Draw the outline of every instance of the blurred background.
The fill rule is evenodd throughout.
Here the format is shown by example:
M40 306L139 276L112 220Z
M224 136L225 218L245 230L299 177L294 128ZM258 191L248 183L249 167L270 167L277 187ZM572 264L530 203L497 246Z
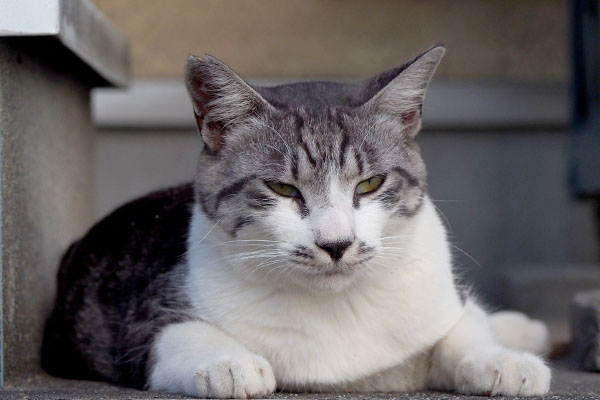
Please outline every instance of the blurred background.
M446 220L462 280L473 285L491 308L516 307L550 322L555 337L563 341L568 335L567 315L572 292L600 284L599 243L595 201L581 201L568 178L573 165L571 125L573 66L573 3L563 0L492 1L478 0L379 1L305 0L205 1L95 0L96 4L129 40L133 81L128 90L96 89L92 98L94 122L101 129L96 148L96 215L100 217L122 202L156 188L192 179L200 143L182 82L184 61L189 54L213 54L251 82L274 84L297 79L355 79L369 76L402 63L435 43L444 43L448 51L429 90L424 109L424 129L419 139L429 172L430 194ZM588 173L597 177L600 169Z

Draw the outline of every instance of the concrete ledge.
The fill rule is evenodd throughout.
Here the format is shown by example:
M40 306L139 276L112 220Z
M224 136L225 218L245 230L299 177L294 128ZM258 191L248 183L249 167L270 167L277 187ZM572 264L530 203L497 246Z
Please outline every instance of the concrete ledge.
M37 381L25 383L21 386L8 388L0 390L0 398L7 400L36 400L59 399L102 400L110 399L119 400L166 399L185 399L189 397L165 393L145 392L137 390L124 388L104 383L83 381L65 380L44 376L38 377ZM574 371L560 367L553 370L553 378L550 394L543 398L547 400L556 400L579 399L600 400L600 375L590 373ZM428 391L412 393L308 393L277 393L271 398L278 399L367 399L405 399L428 400L480 400L486 397L455 395L457 394ZM494 397L493 400L503 400L509 397Z
M505 82L450 80L437 80L432 83L424 105L424 129L495 129L540 128L562 129L567 127L569 116L569 105L566 85L554 82ZM92 94L92 112L94 124L100 128L159 129L195 129L195 124L182 78L180 79L157 79L137 80L128 89L96 89ZM250 79L251 83L262 85L274 85L288 82L291 80L263 79Z
M592 291L578 293L574 298L571 307L572 354L577 364L583 368L590 371L600 371L600 289Z
M0 36L49 36L56 37L60 42L88 65L110 85L123 86L129 82L129 53L127 41L102 13L94 6L91 0L0 0Z

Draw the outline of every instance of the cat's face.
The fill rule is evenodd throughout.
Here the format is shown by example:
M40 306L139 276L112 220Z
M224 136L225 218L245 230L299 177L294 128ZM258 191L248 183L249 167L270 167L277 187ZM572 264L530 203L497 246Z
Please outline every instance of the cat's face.
M410 237L411 220L419 211L424 199L426 187L425 168L414 138L420 126L420 109L425 88L443 51L436 47L410 64L355 85L311 83L252 89L221 63L211 58L190 60L187 79L205 146L200 158L196 184L198 206L221 234L216 242L233 266L250 279L271 279L323 290L339 290L354 281L367 268L377 268L378 261L397 255L403 237Z

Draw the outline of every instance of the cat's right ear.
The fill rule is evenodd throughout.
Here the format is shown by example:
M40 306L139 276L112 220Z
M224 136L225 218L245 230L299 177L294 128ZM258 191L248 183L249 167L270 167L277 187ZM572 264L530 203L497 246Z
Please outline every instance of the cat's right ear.
M185 71L185 83L192 102L197 125L208 152L214 154L218 153L223 146L225 137L231 129L243 123L250 116L260 112L270 105L251 87L232 70L213 56L206 55L201 58L190 55L187 61Z
M439 45L429 49L411 61L393 70L388 71L367 82L376 88L384 82L384 87L379 87L377 92L364 106L372 112L384 114L393 118L400 124L403 134L412 139L419 132L421 124L422 108L426 91L435 71L445 52L444 46Z

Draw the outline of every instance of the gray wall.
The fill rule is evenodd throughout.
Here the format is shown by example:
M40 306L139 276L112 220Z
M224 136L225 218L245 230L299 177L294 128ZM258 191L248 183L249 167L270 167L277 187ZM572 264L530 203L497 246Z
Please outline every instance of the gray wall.
M455 249L457 263L466 280L476 282L479 289L492 304L504 303L499 275L508 267L519 265L596 262L599 256L592 204L572 201L567 190L567 133L560 131L466 132L434 132L426 131L421 134L420 141L429 172L430 194L448 221L452 243L462 250ZM97 151L96 186L96 213L99 217L124 201L154 189L191 179L201 142L196 133L187 131L106 131L99 136Z
M60 256L70 242L83 233L92 221L94 212L93 129L89 115L89 87L80 81L82 68L75 59L59 49L58 42L37 40L37 50L29 39L0 39L0 106L2 214L2 288L4 380L7 385L11 385L39 370L39 354L43 325L54 297L56 273Z

